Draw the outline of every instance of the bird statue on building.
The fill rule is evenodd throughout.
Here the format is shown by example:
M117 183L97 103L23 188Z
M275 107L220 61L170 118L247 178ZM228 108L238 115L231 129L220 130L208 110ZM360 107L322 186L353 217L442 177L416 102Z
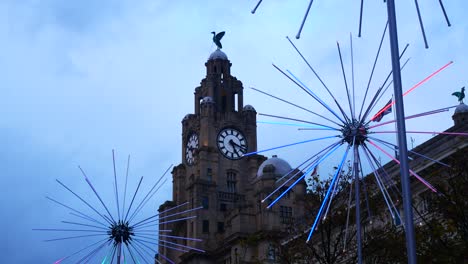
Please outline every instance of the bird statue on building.
M461 92L456 92L452 93L452 95L457 97L459 102L462 103L463 103L463 99L465 98L465 92L464 94L465 88L466 87L462 87L461 90Z
M221 42L220 42L222 38L225 34L225 32L223 31L216 34L216 32L212 31L214 32L210 32L213 34L213 41L216 45L218 49L222 49L222 46Z

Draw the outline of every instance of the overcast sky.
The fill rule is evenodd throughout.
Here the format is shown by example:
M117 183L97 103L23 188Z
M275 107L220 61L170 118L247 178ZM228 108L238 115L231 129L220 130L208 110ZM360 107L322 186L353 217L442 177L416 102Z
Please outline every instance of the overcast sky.
M264 1L254 16L250 12L257 0L241 1L86 0L76 1L41 0L2 0L0 5L0 126L1 224L4 236L1 240L2 263L51 263L78 248L81 241L41 242L46 239L63 235L36 232L32 228L64 227L59 221L73 219L69 212L45 199L46 194L78 208L83 208L76 198L54 181L59 179L75 191L95 202L91 192L77 167L83 168L109 205L115 208L113 197L112 149L116 150L118 176L122 181L125 170L127 155L131 155L129 190L134 190L140 176L144 176L144 190L148 191L154 181L171 165L181 163L181 121L185 114L193 112L193 92L205 75L205 62L215 47L211 41L211 31L227 31L222 41L223 49L232 63L231 73L244 83L244 103L253 105L259 113L275 114L323 122L315 117L253 91L248 87L256 87L331 117L326 111L273 68L271 63L292 71L327 103L332 104L329 96L284 37L295 36L309 1ZM450 61L455 61L450 67L405 97L405 110L408 115L454 105L458 102L451 94L467 84L468 1L451 0L444 3L453 27L447 27L438 1L419 1L430 48L425 50L413 1L397 1L400 50L409 42L410 46L404 58L412 58L402 72L404 91ZM357 35L360 1L329 1L314 1L300 41L294 41L315 68L342 105L348 106L335 42L340 41L347 74L350 79L350 51L349 34ZM356 102L361 102L386 19L386 7L383 1L367 1L364 10L362 38L353 37ZM299 132L296 128L258 124L258 148L263 149L324 135L316 132ZM442 131L453 125L452 111L407 122L407 130ZM288 160L293 167L331 142L305 145L264 154L268 156L276 154ZM388 36L384 42L370 91L372 96L390 70ZM160 203L171 198L172 187L170 178L156 198L149 203L142 215L154 214ZM325 176L341 157L338 153L320 167L320 173ZM411 135L417 146L431 136ZM376 108L381 108L392 95L391 88ZM380 137L394 142L393 134ZM259 116L257 120L274 120ZM393 119L389 114L384 121Z

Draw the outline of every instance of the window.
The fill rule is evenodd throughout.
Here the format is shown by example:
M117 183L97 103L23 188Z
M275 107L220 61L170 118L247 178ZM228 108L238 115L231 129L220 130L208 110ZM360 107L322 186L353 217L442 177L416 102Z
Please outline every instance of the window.
M224 211L223 212L227 210L227 205L225 203L221 203L220 206L220 211Z
M212 169L211 168L207 168L207 174L206 172L207 179L210 183L212 180Z
M208 209L209 207L209 197L207 196L203 196L202 199L202 205L204 209Z
M293 222L292 221L292 207L284 206L280 206L280 214L281 222L284 224Z
M223 233L224 231L224 222L218 222L217 225L217 232L219 233Z
M227 191L231 193L235 193L237 192L236 185L236 173L233 171L228 171L227 174Z
M205 233L209 233L209 220L203 220L202 225L202 232Z

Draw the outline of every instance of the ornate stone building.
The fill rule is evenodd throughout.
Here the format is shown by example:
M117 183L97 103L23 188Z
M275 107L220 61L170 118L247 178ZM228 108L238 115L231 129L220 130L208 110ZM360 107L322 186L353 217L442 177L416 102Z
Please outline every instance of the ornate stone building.
M287 196L270 209L265 209L265 205L260 202L265 196L275 189L277 178L293 170L287 162L275 156L269 159L260 155L243 156L243 154L257 151L256 110L250 105L244 105L243 90L242 83L231 75L231 64L225 53L218 49L210 55L206 64L206 76L194 93L194 113L186 115L182 121L182 162L172 170L173 184L173 199L160 206L159 211L162 212L178 205L188 202L190 207L195 208L200 206L204 208L183 214L186 217L197 216L183 221L160 224L160 230L171 230L176 236L198 238L203 241L195 241L171 238L161 239L173 243L177 243L186 246L181 248L164 242L159 243L170 247L159 246L158 262L166 263L164 256L178 263L256 263L260 262L275 263L275 248L271 242L272 239L284 236L287 228L297 219L304 215L303 199L306 187L305 181L296 185ZM189 248L204 249L204 253Z

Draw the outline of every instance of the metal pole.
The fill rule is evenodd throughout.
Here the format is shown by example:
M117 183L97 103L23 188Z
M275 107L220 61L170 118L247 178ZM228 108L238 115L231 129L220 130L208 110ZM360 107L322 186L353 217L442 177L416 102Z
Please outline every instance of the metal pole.
M398 141L399 151L400 169L402 188L404 212L404 217L407 253L408 264L416 264L416 251L414 229L412 206L412 198L409 179L409 171L405 124L404 113L404 109L402 91L401 74L400 70L397 26L396 22L395 5L394 0L387 0L387 7L389 26L389 33L391 53L392 63L393 77L396 114L396 120L398 132Z
M355 192L355 199L356 221L356 231L357 247L358 253L357 251L358 259L358 264L362 264L362 249L361 232L360 211L360 192L359 171L359 166L358 147L355 143L354 148L354 166L353 164L354 170Z

